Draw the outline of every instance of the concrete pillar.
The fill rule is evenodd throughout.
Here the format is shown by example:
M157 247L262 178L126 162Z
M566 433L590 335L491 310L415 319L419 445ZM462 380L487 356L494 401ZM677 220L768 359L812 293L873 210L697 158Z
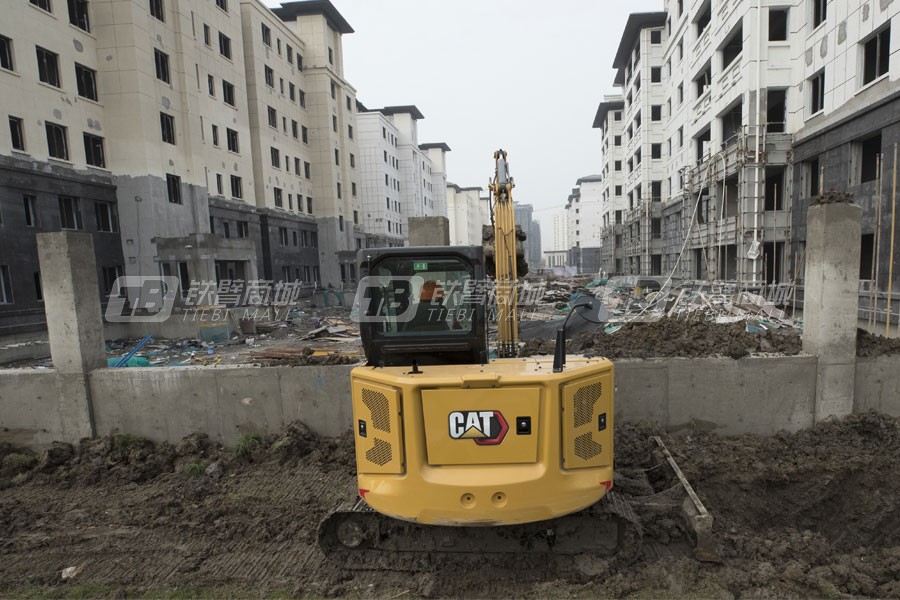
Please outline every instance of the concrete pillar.
M69 232L37 233L37 241L44 301L52 360L56 371L63 374L85 374L95 369L106 367L106 358L96 262L92 238L89 234Z
M432 217L409 217L408 224L409 246L450 246L449 219L443 216L436 216Z
M849 201L810 205L807 221L806 266L804 297L804 310L803 351L818 356L815 420L818 422L831 416L845 416L853 411L855 378L858 290L861 238L861 208Z

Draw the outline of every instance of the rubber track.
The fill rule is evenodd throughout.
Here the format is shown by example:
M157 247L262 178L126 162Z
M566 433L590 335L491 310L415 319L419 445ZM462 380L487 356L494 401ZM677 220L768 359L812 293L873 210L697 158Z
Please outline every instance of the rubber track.
M445 527L421 525L397 520L377 513L361 500L343 507L330 514L318 528L318 541L321 549L328 558L344 568L352 570L426 571L438 566L502 565L514 560L517 567L546 571L585 571L585 564L595 559L606 564L625 565L637 559L641 550L641 525L633 509L621 495L611 492L596 504L576 513L548 521L523 525L488 527ZM348 521L354 521L366 531L365 540L355 548L345 546L338 540L337 529Z

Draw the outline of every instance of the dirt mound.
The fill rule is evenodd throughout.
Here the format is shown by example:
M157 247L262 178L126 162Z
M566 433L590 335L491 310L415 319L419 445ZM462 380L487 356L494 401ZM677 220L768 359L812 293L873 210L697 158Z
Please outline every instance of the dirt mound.
M749 435L727 438L708 433L669 436L654 426L623 424L616 428L616 490L633 498L639 513L656 515L644 530L646 541L679 543L685 532L661 491L669 484L651 435L661 435L712 514L722 562L713 564L648 552L633 564L587 581L555 575L538 579L512 564L504 569L441 570L425 573L349 571L324 559L316 547L316 528L325 514L355 498L353 434L324 439L295 422L276 435L246 435L228 449L201 435L190 436L173 446L113 435L77 449L58 444L45 458L31 455L25 478L2 475L0 490L0 595L40 597L73 594L83 586L92 597L172 596L429 597L721 597L900 597L900 483L895 476L900 456L900 421L873 413L821 424L807 431L764 438ZM70 566L82 569L72 582L62 581L60 571ZM24 452L10 447L0 447L0 463Z
M889 338L882 336L874 335L862 329L858 329L857 334L857 357L870 357L894 354L900 352L900 338Z
M745 323L717 324L704 321L666 318L655 322L645 323L628 323L615 333L607 334L600 328L592 332L580 334L566 344L568 352L577 354L588 353L613 359L632 358L677 357L693 358L725 356L737 359L756 353L776 353L786 355L798 354L802 347L799 330L791 329L770 330L760 334L747 332ZM554 341L550 340L533 340L525 344L520 356L528 356L541 353L552 353Z

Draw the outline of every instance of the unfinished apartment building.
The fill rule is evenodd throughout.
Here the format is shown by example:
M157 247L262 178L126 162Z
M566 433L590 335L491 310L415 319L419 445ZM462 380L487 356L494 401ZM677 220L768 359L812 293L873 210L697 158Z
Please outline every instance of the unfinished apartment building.
M787 19L792 7L781 2L777 8L746 0L671 0L663 12L631 15L613 64L621 97L607 98L600 105L593 125L602 129L609 158L604 157L604 171L620 176L606 187L607 197L622 204L608 212L607 263L615 274L673 275L680 279L734 280L747 285L759 285L764 281L779 281L786 277L786 248L790 240L790 137L787 124L791 102L799 102L789 91L792 79L790 28L798 19Z
M445 142L418 144L418 121L424 117L417 107L410 105L369 109L357 101L357 115L365 232L365 247L403 246L409 240L408 218L422 216L447 215L446 153L451 149Z
M765 1L735 0L666 0L664 12L631 15L614 62L619 93L600 102L593 126L602 129L604 156L604 266L614 273L671 274L678 279L731 280L748 289L779 283L803 283L806 211L811 200L827 189L850 191L863 210L862 289L879 306L877 319L885 319L892 250L889 246L891 178L894 145L898 140L898 60L891 61L891 28L900 11L896 3L822 0Z

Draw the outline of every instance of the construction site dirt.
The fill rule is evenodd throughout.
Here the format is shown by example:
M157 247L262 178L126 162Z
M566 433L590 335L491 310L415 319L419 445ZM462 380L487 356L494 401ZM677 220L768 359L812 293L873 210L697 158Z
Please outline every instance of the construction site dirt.
M328 561L316 547L316 529L323 516L355 495L353 438L348 434L336 439L319 438L296 422L277 435L246 435L234 447L224 448L197 434L176 445L156 444L126 434L83 442L78 449L59 443L40 456L6 446L0 450L0 595L11 597L272 597L628 597L900 597L900 483L895 476L900 454L900 421L871 412L790 435L724 437L687 430L668 435L651 427L624 425L617 428L617 491L637 497L652 492L655 459L650 436L660 434L713 517L718 562L701 562L684 553L646 552L630 565L614 564L587 577L526 571L515 564L460 570L438 564L428 572L350 571ZM676 545L685 532L671 515L663 511L646 526L643 535L658 546Z

